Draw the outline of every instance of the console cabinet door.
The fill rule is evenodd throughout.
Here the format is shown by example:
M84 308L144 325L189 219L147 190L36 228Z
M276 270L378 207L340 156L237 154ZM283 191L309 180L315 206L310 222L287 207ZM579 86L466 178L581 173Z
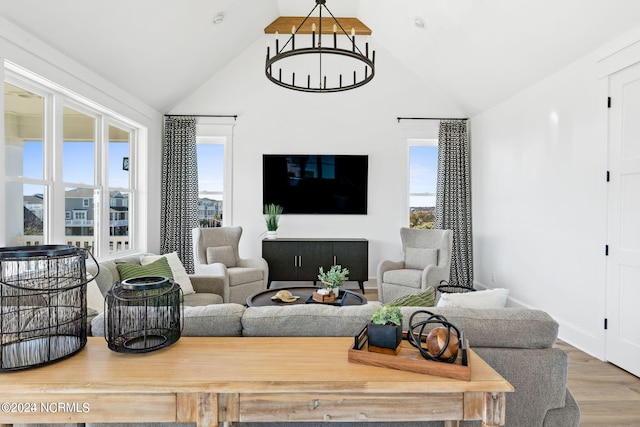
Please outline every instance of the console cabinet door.
M276 280L288 281L291 280L297 280L298 276L297 259L299 255L298 250L298 242L273 241L263 240L262 245L262 256L267 262L269 269L269 281Z
M322 266L325 272L332 267L333 262L332 253L332 242L314 241L307 241L309 242L300 241L298 244L298 249L300 257L298 272L298 280L310 280L317 281L319 269Z
M364 281L368 280L368 241L341 241L339 242L333 242L333 250L334 262L350 270L349 280L358 281Z

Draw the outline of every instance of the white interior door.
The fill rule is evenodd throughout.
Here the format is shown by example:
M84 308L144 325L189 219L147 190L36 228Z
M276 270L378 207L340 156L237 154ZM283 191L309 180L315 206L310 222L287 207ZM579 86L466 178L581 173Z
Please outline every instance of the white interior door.
M610 76L611 107L609 111L609 150L610 156L609 211L609 255L607 261L607 307L606 356L607 360L640 377L640 63Z

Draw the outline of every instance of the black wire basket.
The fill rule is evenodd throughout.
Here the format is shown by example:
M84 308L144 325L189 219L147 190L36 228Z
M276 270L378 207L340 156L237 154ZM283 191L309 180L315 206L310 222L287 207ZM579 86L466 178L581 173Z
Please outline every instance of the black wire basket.
M105 310L107 323L105 330L105 338L111 350L124 353L141 353L156 350L173 344L180 338L183 324L183 295L180 286L169 278L161 276L145 276L127 279L115 285L107 294L105 300Z
M444 280L442 280L437 288L438 291L442 293L460 293L473 292L476 290L472 287L461 285L453 285Z
M0 248L0 372L18 370L43 365L68 357L83 348L87 341L87 287L86 260L88 251L70 245L37 245Z

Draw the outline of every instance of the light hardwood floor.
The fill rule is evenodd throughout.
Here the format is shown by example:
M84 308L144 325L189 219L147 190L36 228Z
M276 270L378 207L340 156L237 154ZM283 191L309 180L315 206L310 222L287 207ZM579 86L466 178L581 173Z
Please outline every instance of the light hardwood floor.
M569 358L568 381L568 386L580 406L581 414L580 427L609 427L640 426L640 378L633 375L613 365L599 360L573 347L558 339L556 346L567 352ZM375 289L365 288L365 295L368 300L377 300L377 293Z

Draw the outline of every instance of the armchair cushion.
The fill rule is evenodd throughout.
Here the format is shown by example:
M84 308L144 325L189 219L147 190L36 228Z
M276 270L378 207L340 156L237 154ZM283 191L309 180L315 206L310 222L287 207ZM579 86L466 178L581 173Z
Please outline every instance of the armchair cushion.
M405 268L409 269L413 269L422 270L429 265L437 265L438 259L438 248L421 248L407 247L405 252Z
M163 258L167 261L172 273L173 280L180 285L184 295L194 294L195 292L190 279L181 261L176 252L173 252L161 255L140 256L140 264L143 266L147 266L162 258Z
M410 269L401 269L397 270L391 270L384 272L383 277L383 282L398 285L406 286L411 288L420 289L421 283L422 270Z
M264 277L263 271L261 269L251 268L235 267L237 268L231 268L227 270L229 277L229 285L233 287L234 286L258 281L262 281Z
M216 247L206 247L206 258L207 264L220 263L224 264L227 268L231 268L236 267L236 257L232 247L230 246L220 246Z

